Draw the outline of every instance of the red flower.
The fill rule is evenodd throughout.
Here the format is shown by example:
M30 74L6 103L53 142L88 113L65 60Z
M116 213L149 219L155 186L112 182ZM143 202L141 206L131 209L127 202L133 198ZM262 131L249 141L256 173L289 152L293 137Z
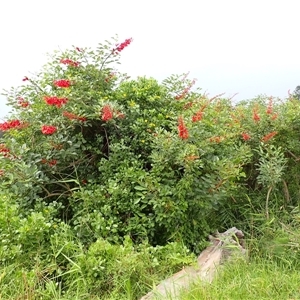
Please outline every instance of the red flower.
M79 52L82 52L82 50L78 47L74 48Z
M191 101L189 102L187 102L183 107L183 109L187 109L192 107L194 103Z
M189 136L187 128L184 123L184 121L182 117L179 117L178 122L178 134L181 139L187 139Z
M78 120L83 122L87 120L85 117L82 117L78 116L75 114L65 111L63 112L63 116L64 116L71 120Z
M76 62L70 59L62 59L61 58L60 63L71 66L76 67L80 66L79 65L79 62Z
M246 141L250 139L252 137L247 133L243 133L241 134L244 141Z
M64 79L59 79L61 80L56 80L55 79L54 84L56 87L67 88L71 86L71 84L70 80Z
M19 120L10 120L12 121L3 122L5 123L0 123L0 130L5 131L9 130L13 128L20 128L22 124L21 123Z
M273 105L272 101L272 97L270 97L269 100L268 106L266 112L268 114L272 114Z
M46 135L51 135L57 131L57 128L55 126L47 125L43 125L41 129L42 133Z
M28 107L29 106L29 102L24 100L24 98L20 97L18 97L18 105L24 108Z
M3 154L4 157L9 157L10 155L10 149L7 148L5 144L0 144L0 153Z
M196 122L201 120L203 116L203 112L204 111L200 110L193 116L192 117L192 122Z
M57 164L57 160L53 159L54 160L48 161L48 165L52 167L53 166Z
M30 79L26 76L21 80L24 81L28 81Z
M102 109L102 119L103 121L107 121L113 118L113 112L110 106L111 105L105 105Z
M51 97L53 96L45 96L44 99L48 105L52 105L57 107L59 108L63 105L67 103L68 99L66 98L59 98L55 96Z
M196 82L195 79L194 79L189 86L184 89L182 93L176 96L175 97L176 100L180 100L184 98L189 92L192 87L195 83Z
M132 38L128 39L126 39L123 43L119 44L117 44L115 49L112 51L116 51L115 50L119 52L120 52L132 42Z
M252 117L255 122L256 122L260 121L260 117L257 112L257 108L254 108L253 111L253 117Z
M41 163L43 164L47 164L52 167L53 165L54 167L57 163L57 160L54 159L50 161L44 158L42 158Z
M275 132L272 132L264 136L261 140L261 141L266 142L268 141L275 136L278 132L274 131Z

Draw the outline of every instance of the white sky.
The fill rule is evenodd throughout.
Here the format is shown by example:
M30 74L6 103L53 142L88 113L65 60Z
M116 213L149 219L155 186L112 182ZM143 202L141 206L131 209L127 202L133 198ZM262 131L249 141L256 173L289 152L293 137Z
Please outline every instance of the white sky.
M179 74L189 71L192 78L197 78L197 85L212 96L224 92L229 96L239 93L234 99L239 100L252 98L260 94L286 97L289 89L293 91L300 81L299 37L300 33L299 18L300 0L150 0L26 0L0 1L0 90L21 84L24 76L37 71L47 60L46 53L50 53L54 50L74 45L79 47L94 46L118 33L121 43L124 39L132 37L134 42L122 52L120 71L126 72L133 77L145 75L161 80L174 73ZM9 108L5 107L6 98L0 95L0 118L6 115Z

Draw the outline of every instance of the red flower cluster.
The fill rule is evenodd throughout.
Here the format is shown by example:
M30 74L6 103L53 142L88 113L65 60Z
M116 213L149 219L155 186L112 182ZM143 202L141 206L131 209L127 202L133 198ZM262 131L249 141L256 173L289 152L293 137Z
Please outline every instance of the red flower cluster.
M10 150L7 148L5 144L0 144L0 153L3 154L4 157L10 157Z
M18 105L24 108L28 107L29 106L29 102L24 100L24 98L20 97L18 97Z
M54 159L49 161L50 160L47 160L43 158L41 161L41 163L46 164L47 164L52 167L53 165L54 167L57 163L57 160Z
M250 139L252 137L247 133L243 133L241 134L244 141L246 141Z
M55 96L45 96L44 99L48 105L51 105L55 106L59 108L63 105L67 103L68 99L66 98L59 98Z
M54 84L56 87L67 88L71 86L71 84L70 80L64 79L59 79L61 80L56 80L55 79Z
M187 109L191 108L194 104L194 102L190 101L191 102L187 102L183 107L183 109Z
M111 105L105 105L102 109L102 119L103 121L107 121L113 118L113 112L110 106Z
M279 132L276 131L272 132L264 136L261 140L261 141L266 142L268 141L275 136L275 135Z
M256 122L260 121L260 116L258 115L257 108L254 108L253 110L253 114L252 119Z
M180 100L184 98L188 93L192 87L195 83L195 81L196 83L195 78L190 85L184 89L182 93L176 96L175 97L176 100Z
M272 97L270 97L269 100L268 106L266 112L268 114L272 114L273 105L272 101Z
M5 123L0 123L0 129L1 131L5 131L9 130L13 128L20 128L22 124L19 120L10 120L12 121L3 122Z
M192 122L196 122L201 120L203 116L203 111L201 110L199 110L196 114L192 116Z
M77 67L79 66L79 62L76 62L70 59L62 59L61 58L60 63L70 66Z
M85 117L82 117L78 116L75 114L65 111L63 112L63 116L64 116L71 120L78 120L83 122L87 120Z
M42 133L46 135L51 135L57 131L57 128L55 126L47 125L43 125L41 129Z
M126 39L123 43L119 44L117 44L115 49L113 49L119 52L120 52L132 42L132 38L128 39Z
M184 121L182 117L179 117L178 122L178 134L181 139L187 139L189 136L187 128L184 123Z

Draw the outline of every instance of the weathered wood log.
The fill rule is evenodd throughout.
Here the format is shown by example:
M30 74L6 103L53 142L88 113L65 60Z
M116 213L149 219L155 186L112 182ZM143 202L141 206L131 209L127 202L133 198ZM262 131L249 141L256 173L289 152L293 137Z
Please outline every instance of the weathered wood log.
M245 256L246 252L243 239L244 235L242 231L234 227L222 233L217 233L216 236L209 236L211 244L199 255L196 266L189 266L184 268L180 271L169 278L163 281L150 292L139 300L166 299L179 300L179 295L184 289L188 289L189 286L199 280L207 282L212 282L213 278L218 266L224 262L236 256L236 255Z

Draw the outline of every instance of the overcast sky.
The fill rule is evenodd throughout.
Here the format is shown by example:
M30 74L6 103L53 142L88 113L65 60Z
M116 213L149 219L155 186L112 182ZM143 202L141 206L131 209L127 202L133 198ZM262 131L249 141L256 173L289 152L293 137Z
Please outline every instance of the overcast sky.
M126 72L133 77L145 75L161 80L174 73L179 74L190 71L190 76L197 79L197 85L212 96L224 92L229 96L237 93L236 100L249 99L261 94L286 97L289 89L293 91L300 83L299 0L150 0L20 0L0 1L0 46L0 90L21 84L24 76L40 70L41 66L47 62L46 53L61 48L65 48L74 45L79 47L94 46L118 33L120 41L130 37L134 39L133 43L122 52L121 66L119 70ZM7 115L9 108L5 107L6 98L0 95L0 119Z

